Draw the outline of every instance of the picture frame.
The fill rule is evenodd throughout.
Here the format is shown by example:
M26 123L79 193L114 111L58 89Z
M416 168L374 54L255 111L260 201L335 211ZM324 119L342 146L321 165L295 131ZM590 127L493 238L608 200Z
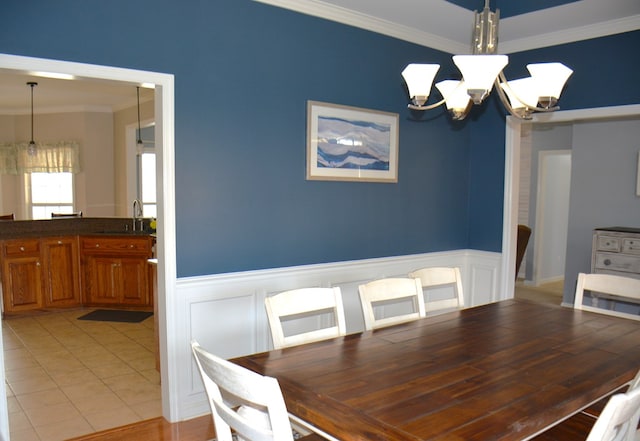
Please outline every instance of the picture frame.
M399 117L397 113L385 112L315 101L307 101L307 180L352 181L394 183L398 182Z

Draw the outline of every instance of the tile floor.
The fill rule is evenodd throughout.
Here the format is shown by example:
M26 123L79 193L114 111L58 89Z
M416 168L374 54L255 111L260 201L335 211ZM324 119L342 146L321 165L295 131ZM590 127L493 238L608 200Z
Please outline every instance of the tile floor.
M153 321L151 317L140 323L123 323L76 320L90 309L46 313L23 318L5 318L2 323L11 441L57 441L151 418L161 416L160 376L155 367Z

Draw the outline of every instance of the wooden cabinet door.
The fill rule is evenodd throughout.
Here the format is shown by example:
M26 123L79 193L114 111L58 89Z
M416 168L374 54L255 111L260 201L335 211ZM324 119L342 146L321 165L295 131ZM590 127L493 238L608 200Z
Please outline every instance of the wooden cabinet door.
M148 295L148 275L147 260L139 257L133 257L131 258L122 258L119 265L121 285L121 300L123 304L138 305L143 306L149 304Z
M43 272L40 255L40 245L38 239L19 239L2 241L2 284L4 311L8 313L26 311L43 307Z
M42 241L42 249L44 265L46 272L44 280L44 302L46 306L53 307L58 307L77 306L81 304L80 295L80 282L78 248L77 237L62 237L46 239Z
M42 268L39 256L24 256L26 257L5 258L3 268L3 291L4 307L6 312L15 312L31 310L43 307L42 282Z
M85 283L84 288L87 305L114 304L119 303L119 273L118 268L119 260L109 256L87 256L85 259Z
M95 306L100 305L150 306L149 293L149 281L147 259L151 257L152 241L150 237L94 236L85 236L80 239L84 270L83 288L87 304Z

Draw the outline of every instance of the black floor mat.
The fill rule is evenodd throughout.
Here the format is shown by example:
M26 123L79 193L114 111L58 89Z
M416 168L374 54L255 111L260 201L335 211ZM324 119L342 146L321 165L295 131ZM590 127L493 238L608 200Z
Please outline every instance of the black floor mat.
M136 323L143 321L154 314L152 312L140 311L118 310L111 310L99 309L77 318L78 320L101 321Z

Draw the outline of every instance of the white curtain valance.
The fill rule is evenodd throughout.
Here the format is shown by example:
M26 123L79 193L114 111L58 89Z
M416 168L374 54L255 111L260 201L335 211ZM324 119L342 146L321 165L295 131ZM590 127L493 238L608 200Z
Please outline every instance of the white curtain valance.
M35 155L28 155L28 142L0 144L0 173L7 174L14 174L38 172L50 173L63 172L77 173L81 171L79 152L80 148L78 143L74 141L61 141L53 143L36 143L36 151Z

